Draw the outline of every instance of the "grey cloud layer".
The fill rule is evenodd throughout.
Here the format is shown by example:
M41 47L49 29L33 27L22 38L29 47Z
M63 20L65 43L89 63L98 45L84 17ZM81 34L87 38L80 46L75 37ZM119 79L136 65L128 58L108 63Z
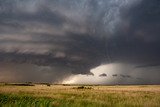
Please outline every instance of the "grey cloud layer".
M89 70L103 63L112 63L116 62L133 64L138 66L153 65L153 64L160 65L160 40L159 36L160 22L160 1L156 0L135 0L134 2L129 0L76 0L38 0L0 0L0 58L1 62L22 64L34 64L40 66L50 66L60 68L66 68L61 72L71 72L76 74L83 73L81 74L89 73Z

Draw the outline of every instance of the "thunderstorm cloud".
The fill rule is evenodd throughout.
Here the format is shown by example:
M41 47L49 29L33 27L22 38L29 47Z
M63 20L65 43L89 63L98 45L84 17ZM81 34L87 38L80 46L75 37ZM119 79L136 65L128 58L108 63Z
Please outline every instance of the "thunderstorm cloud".
M131 83L160 84L160 79L159 77L160 73L160 0L0 0L0 81L4 81L25 82L25 81L48 82L63 81L63 79L72 75L79 75L77 74L85 75L92 74L92 79L94 76L90 69L92 69L102 65L113 64L113 65L118 63L121 66L119 70L110 70L109 75L104 72L100 74L106 74L106 78L112 77L112 78L121 76L125 80L116 80L122 83Z

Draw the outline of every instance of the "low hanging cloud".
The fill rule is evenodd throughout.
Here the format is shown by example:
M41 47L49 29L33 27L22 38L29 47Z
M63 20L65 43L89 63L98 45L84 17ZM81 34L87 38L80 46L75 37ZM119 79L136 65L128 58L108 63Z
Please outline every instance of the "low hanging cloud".
M59 81L71 74L90 74L90 70L102 64L108 64L119 63L136 66L134 68L136 74L139 74L141 70L151 66L155 65L153 71L159 74L158 70L160 63L160 40L159 36L160 32L159 30L160 26L160 2L157 0L136 0L132 1L128 0L82 0L80 1L70 0L71 1L63 0L13 0L0 0L0 56L1 66L5 64L4 69L0 70L1 75L0 80L9 81L9 80L20 81L33 81L36 76L36 80L42 81L37 77L43 77L43 80L49 82ZM130 78L130 71L124 72L122 70L121 75L124 75ZM15 79L18 74L26 79ZM32 80L28 75L31 75L31 70L35 76ZM27 71L22 69L29 66L33 66ZM159 79L158 77L153 83L158 83ZM6 74L5 67L10 68ZM42 68L46 68L46 67L50 68L43 70ZM48 76L43 76L47 72ZM10 64L14 64L14 66L10 66ZM14 68L14 72L12 72L12 68ZM58 79L56 75L60 75ZM13 73L14 75L10 77ZM6 77L9 79L4 79Z
M98 75L101 77L107 77L107 74L103 73L103 74Z

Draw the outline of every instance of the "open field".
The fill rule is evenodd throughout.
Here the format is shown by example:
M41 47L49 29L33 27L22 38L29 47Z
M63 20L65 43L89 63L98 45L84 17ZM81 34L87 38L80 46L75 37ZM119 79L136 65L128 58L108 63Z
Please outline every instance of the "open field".
M0 85L0 107L105 107L109 106L116 107L140 107L160 107L160 86L156 85L152 85L126 86L84 86L86 87L78 86L71 86L55 85L47 86L43 85L27 86L12 86Z

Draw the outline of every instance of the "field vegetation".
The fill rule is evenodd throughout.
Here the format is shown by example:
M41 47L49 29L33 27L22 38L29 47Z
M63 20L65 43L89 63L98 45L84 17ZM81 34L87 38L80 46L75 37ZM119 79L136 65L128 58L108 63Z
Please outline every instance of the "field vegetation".
M31 85L27 85L24 86L20 85L11 85L1 84L0 87L0 107L160 107L160 86L156 85L149 85L127 86L76 86L70 85L72 86L66 85L39 85L41 84L29 86Z

